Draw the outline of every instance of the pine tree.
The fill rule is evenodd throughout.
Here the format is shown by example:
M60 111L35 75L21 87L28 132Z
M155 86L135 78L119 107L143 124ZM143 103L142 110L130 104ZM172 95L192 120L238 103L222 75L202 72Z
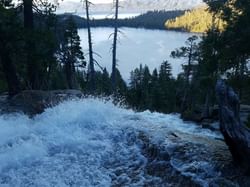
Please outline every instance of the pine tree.
M142 70L142 74L141 91L141 98L140 105L142 110L145 110L150 108L150 102L151 104L150 97L150 90L151 76L150 71L148 67L149 66L144 66L144 68Z
M13 55L12 55L15 51L15 50L17 43L16 41L18 36L17 34L20 32L20 23L16 17L16 13L11 3L11 1L0 1L0 39L1 43L0 48L0 65L6 79L8 87L8 92L10 96L12 96L20 92L21 88L20 86L20 82L17 73L16 66L13 59Z
M160 97L162 102L161 103L159 107L159 111L167 113L172 112L175 110L175 94L174 81L172 75L172 68L168 61L164 61L161 65L160 67L159 74L159 84L160 88L159 97Z
M240 98L242 98L244 94L244 85L246 84L248 68L247 66L250 55L250 47L249 42L250 34L250 25L249 21L250 17L250 2L242 0L233 0L223 1L221 0L217 1L208 0L204 1L209 4L209 10L213 13L220 13L221 18L226 24L225 30L220 34L217 38L221 45L217 48L220 49L217 51L218 55L219 65L221 72L227 72L228 78L233 86L237 89L239 94Z
M127 93L127 88L126 83L123 79L119 70L117 68L116 70L116 76L115 74L116 78L116 82L117 80L115 91L116 89L116 93L119 95L117 96L125 96Z
M117 79L116 75L118 74L116 74L117 68L117 47L118 31L118 22L119 6L119 0L114 0L115 6L115 11L114 30L114 34L112 50L113 50L112 53L112 72L111 76L112 82L112 90L115 95L116 93L116 89Z
M108 96L111 95L111 81L109 75L109 74L106 68L104 68L102 72L100 71L96 71L95 75L96 83L96 94L104 96Z
M150 87L150 101L151 99L150 109L153 111L160 111L158 110L161 104L161 101L162 103L160 96L159 98L160 92L160 90L159 77L157 69L154 69L152 73L152 75Z
M182 47L179 49L177 49L171 53L171 57L176 58L182 58L187 59L187 62L182 65L183 67L186 84L185 85L184 91L184 95L182 99L182 103L181 110L184 111L191 107L192 105L192 101L190 98L188 99L189 92L191 91L190 88L191 85L190 85L193 79L193 75L196 69L198 62L199 54L199 50L198 45L196 42L198 38L196 35L189 37L186 42L186 46Z
M102 73L102 93L103 91L104 95L109 96L111 93L111 81L109 77L109 74L106 68L105 67Z
M68 87L70 89L77 88L77 85L75 76L75 72L77 67L82 68L84 68L86 64L83 53L81 49L80 42L80 38L78 34L77 28L72 17L68 17L70 18L67 21L67 25L64 34L64 41L63 41L61 49L62 61L64 65L65 73L67 81Z
M131 72L130 75L129 91L128 94L127 99L129 103L133 108L138 109L140 108L141 94L141 73L139 68L137 68Z
M172 77L172 69L171 65L168 61L164 61L161 65L160 67L159 74L159 80L160 82L164 82L169 81Z
M95 71L94 62L93 51L92 40L92 36L90 24L90 20L89 9L91 2L88 0L84 0L85 2L86 15L87 21L88 38L89 54L89 61L88 84L87 86L90 91L90 93L94 93L96 88L95 77Z
M214 104L215 96L213 92L214 88L214 84L215 85L219 75L219 54L218 52L220 48L220 44L218 40L218 38L220 34L219 30L215 28L213 28L209 30L205 36L203 36L202 40L199 45L200 51L200 58L199 63L198 70L195 76L195 78L199 83L198 87L199 87L200 92L199 93L199 97L197 94L196 100L199 100L199 98L203 99L204 104L202 117L206 119L209 115L209 110L210 106Z

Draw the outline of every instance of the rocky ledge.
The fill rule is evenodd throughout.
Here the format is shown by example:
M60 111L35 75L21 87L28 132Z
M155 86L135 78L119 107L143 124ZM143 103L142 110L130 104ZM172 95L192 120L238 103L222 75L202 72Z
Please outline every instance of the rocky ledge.
M61 90L47 91L34 90L30 91L23 91L15 96L9 99L7 95L2 95L0 98L0 113L10 113L21 112L30 116L34 116L34 115L42 113L46 108L51 107L56 105L60 102L64 100L70 99L79 98L83 97L83 93L81 91L77 90Z
M181 132L175 132L166 132L165 138L157 143L151 140L150 136L142 132L139 134L138 139L142 141L142 152L147 159L148 160L145 172L148 175L161 179L160 182L150 183L147 186L173 186L180 187L184 186L201 187L207 186L208 187L218 187L222 186L231 187L250 187L250 177L247 176L242 169L234 164L231 154L224 141L214 138L204 137L197 135L186 134Z

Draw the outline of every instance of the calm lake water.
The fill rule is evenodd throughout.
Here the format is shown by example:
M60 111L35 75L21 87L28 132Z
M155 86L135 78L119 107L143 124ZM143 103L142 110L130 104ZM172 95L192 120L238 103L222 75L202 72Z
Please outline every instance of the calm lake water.
M158 68L164 60L168 60L172 64L173 72L174 77L182 70L181 65L184 60L176 59L172 59L170 56L171 51L184 45L187 38L194 34L188 33L176 32L172 31L150 30L143 29L125 28L120 28L121 32L123 32L119 34L119 43L117 51L118 67L124 79L128 81L130 76L130 72L141 64L148 65L151 71L155 68ZM112 52L111 48L112 44L112 37L109 39L110 34L113 32L113 28L92 28L93 43L94 51L102 57L96 56L94 57L99 63L102 66L107 68L109 72L111 72L112 58ZM79 34L81 38L81 44L83 49L86 55L88 52L87 33L87 29L80 29ZM86 56L87 61L89 56Z

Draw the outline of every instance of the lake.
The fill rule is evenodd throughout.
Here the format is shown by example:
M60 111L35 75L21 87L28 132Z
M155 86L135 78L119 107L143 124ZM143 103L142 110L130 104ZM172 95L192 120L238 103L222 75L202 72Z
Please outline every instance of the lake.
M167 60L171 63L173 70L173 75L175 76L182 71L181 65L184 60L182 59L172 59L170 56L171 51L175 50L175 49L185 45L185 42L187 38L193 35L192 33L177 32L173 31L156 30L152 30L129 28L120 28L121 32L123 32L119 34L119 42L117 51L118 67L124 79L128 81L130 76L130 72L141 64L148 65L151 71L155 68L159 68L160 64L165 60ZM93 44L94 51L102 57L95 56L95 58L101 66L106 67L110 73L111 72L112 58L112 52L111 48L112 44L112 37L109 39L110 34L113 32L113 28L92 28ZM79 34L81 38L81 45L86 55L88 52L87 29L80 29ZM87 61L89 56L86 56ZM98 69L97 65L96 67L97 71Z

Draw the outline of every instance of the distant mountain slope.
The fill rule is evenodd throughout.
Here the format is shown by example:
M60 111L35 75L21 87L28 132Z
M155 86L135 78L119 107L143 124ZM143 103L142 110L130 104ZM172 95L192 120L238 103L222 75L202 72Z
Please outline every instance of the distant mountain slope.
M165 25L167 29L181 30L184 31L201 33L205 32L210 28L211 28L213 21L212 15L209 11L208 13L207 7L200 7L187 12L183 15L174 19L166 21ZM224 26L224 25L223 21L217 18L216 17L214 24L218 24L216 26L221 30L223 30Z
M190 9L194 8L203 4L203 0L126 0L120 4L122 5L120 6L124 7L125 10L139 10L143 11L152 10L162 10L160 9L169 10L183 10Z
M122 12L137 12L142 13L151 10L183 10L195 8L195 7L203 5L203 0L125 0L120 2L121 7L120 10ZM58 13L71 12L76 12L80 14L84 12L84 9L82 4L80 1L78 2L71 0L66 1L60 2L60 5L58 9ZM109 3L110 4L96 4L92 6L91 11L96 13L105 12L111 12L112 10L113 5Z
M148 12L132 18L120 19L118 19L118 27L129 27L136 28L155 29L166 29L164 25L167 20L169 20L173 19L182 15L184 15L185 11L179 10L174 10L172 11L148 11ZM57 16L60 27L64 27L65 21L69 16L73 16L73 18L78 28L86 28L87 24L86 19L76 15L66 14L61 14ZM114 19L98 19L96 20L90 20L90 23L91 27L113 27L114 23Z

